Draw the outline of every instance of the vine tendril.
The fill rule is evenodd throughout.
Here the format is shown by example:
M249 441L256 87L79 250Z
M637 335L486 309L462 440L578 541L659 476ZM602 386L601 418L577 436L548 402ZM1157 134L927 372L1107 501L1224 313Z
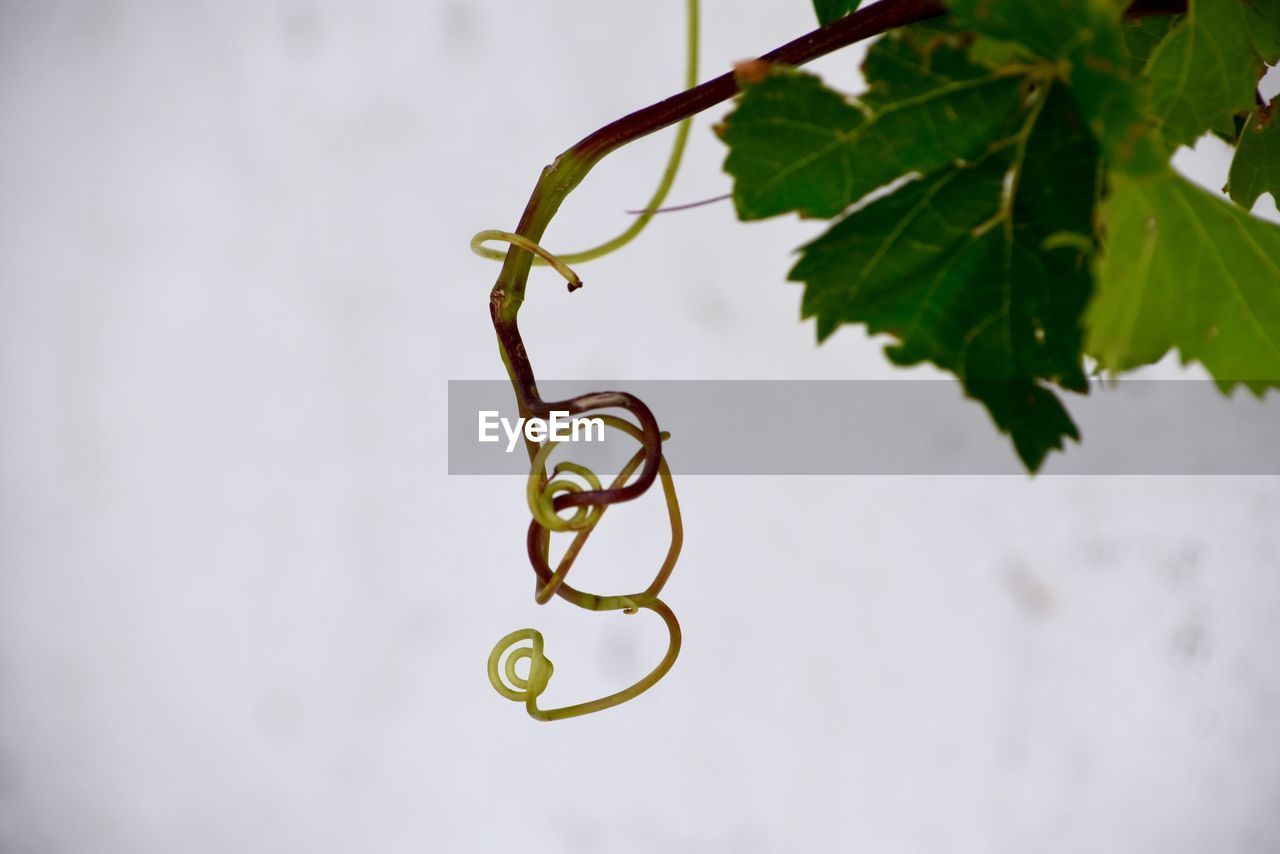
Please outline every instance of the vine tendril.
M667 161L656 188L648 202L628 227L616 236L593 247L575 252L552 254L534 242L514 233L492 230L481 231L472 238L471 248L474 253L489 260L504 261L507 253L483 245L486 241L495 240L504 241L528 250L536 256L533 263L552 266L568 280L571 292L582 286L581 280L566 265L598 259L623 247L640 234L661 206L672 186L685 150L692 123L692 116L679 122ZM697 85L699 57L699 0L686 0L686 43L684 88L690 89Z
M581 530L593 526L601 510L600 506L581 506L576 508L573 516L567 520L559 516L554 509L554 497L567 492L579 493L583 490L578 484L567 480L547 480L543 474L546 459L559 443L554 441L546 441L533 459L527 487L528 504L535 520L543 527L555 531ZM552 471L553 478L566 470L581 477L596 491L603 489L601 483L593 472L581 465L566 461L558 464Z
M539 709L538 698L547 686L555 668L544 653L544 638L536 629L526 628L510 633L499 640L488 657L488 673L491 684L504 698L524 702L529 715L544 722L598 712L634 698L658 682L670 669L678 655L682 638L679 624L673 612L658 596L675 566L683 543L683 527L672 478L664 460L660 460L659 473L668 509L671 539L665 560L649 586L639 593L603 596L578 590L565 582L566 575L607 506L593 507L592 521L580 529L553 572L548 564L552 529L542 524L536 514L530 525L528 543L531 563L540 583L534 598L541 604L556 594L577 607L593 611L622 611L625 615L648 609L661 616L669 632L667 653L653 670L627 688L598 699L554 709ZM615 490L632 477L647 454L642 447L618 473L610 488ZM643 442L644 432L626 420L603 414L599 417L608 425ZM545 460L554 443L547 441L538 452L530 476L531 484L544 480ZM595 474L581 465L560 463L558 467L573 465L574 472L596 486L599 482ZM528 675L521 677L516 668L520 661L529 661ZM531 498L531 508L550 491L545 485L537 497ZM531 646L516 646L527 640ZM662 439L670 438L664 431Z
M483 257L493 259L503 259L505 255L482 245L489 240L503 241L531 252L562 275L568 283L568 290L572 292L582 287L583 282L576 272L572 270L564 260L554 255L535 242L517 234L494 229L487 229L474 234L471 243L472 251Z

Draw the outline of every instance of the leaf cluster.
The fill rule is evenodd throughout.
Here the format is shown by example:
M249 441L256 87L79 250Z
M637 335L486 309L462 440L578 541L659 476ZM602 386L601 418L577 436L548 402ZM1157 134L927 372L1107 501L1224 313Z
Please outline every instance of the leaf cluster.
M738 216L749 221L789 213L834 220L828 231L802 248L788 278L803 284L802 314L815 319L820 341L848 323L891 338L885 353L897 365L931 363L955 375L968 395L982 403L1031 471L1078 433L1060 393L1087 393L1087 370L1122 372L1157 360L1172 349L1204 366L1225 391L1240 383L1259 393L1280 383L1280 228L1248 213L1262 193L1280 196L1280 126L1257 96L1258 80L1280 56L1280 4L1270 0L1189 0L1186 15L1126 20L1117 0L950 0L946 23L919 24L890 33L871 47L862 68L869 88L856 98L833 90L811 75L777 65L751 82L721 127ZM1170 168L1171 154L1209 132L1237 146L1230 176L1231 201L1193 185ZM858 5L814 0L820 19L831 20Z

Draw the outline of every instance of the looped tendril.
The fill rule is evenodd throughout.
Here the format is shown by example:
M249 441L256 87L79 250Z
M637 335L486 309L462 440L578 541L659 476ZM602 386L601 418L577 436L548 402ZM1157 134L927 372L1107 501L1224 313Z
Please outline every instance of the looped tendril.
M527 547L530 562L541 583L535 594L535 601L542 605L557 594L578 607L595 610L602 598L564 585L564 580L595 525L579 531L562 556L554 572L549 567L550 533L535 517L528 530ZM658 573L644 593L656 596L665 584L678 559L683 541L683 527L673 481L665 460L660 458L658 469L667 506L671 538L668 552ZM645 458L647 452L642 448L622 467L609 488L615 490L630 478ZM644 434L631 423L612 415L597 416L608 426L625 432L638 440L643 440ZM664 442L670 436L664 432L659 435ZM601 517L607 507L600 507Z
M659 615L667 626L669 638L667 651L657 666L642 678L627 688L600 698L568 706L551 709L539 709L537 699L545 689L554 669L550 660L543 654L543 636L535 629L524 629L513 632L501 639L490 654L488 665L489 678L497 691L509 700L524 702L529 716L542 721L558 720L597 712L623 703L638 696L658 682L670 669L678 656L681 644L681 632L674 614L666 604L656 597L639 594L629 597L608 597L612 607L593 610L623 610L633 613L639 609L649 610ZM522 678L515 669L521 660L529 660L528 674ZM515 646L525 640L532 642L530 647ZM501 666L503 653L507 653L505 666ZM504 675L510 683L510 688L503 680Z
M549 721L591 713L626 702L656 684L670 669L678 656L682 636L676 616L658 595L673 570L682 546L683 530L673 480L664 459L659 458L658 468L667 505L672 538L666 557L655 578L643 592L626 595L604 596L581 591L565 583L565 578L593 529L608 507L604 505L590 508L595 512L590 522L578 531L553 572L548 563L552 528L542 526L536 513L530 525L528 542L530 561L540 583L534 598L543 604L555 594L578 607L593 611L620 611L631 615L642 609L655 612L664 620L669 635L667 652L654 670L627 688L595 700L550 710L539 709L536 702L554 671L550 661L544 656L542 634L533 629L523 629L509 634L497 643L489 658L489 678L495 689L507 699L525 702L527 712L535 719ZM643 446L618 473L606 492L619 490L635 473L648 454ZM646 433L629 422L611 415L600 415L605 424L643 442ZM549 441L536 454L530 478L531 485L541 482L550 446ZM571 467L598 490L599 479L585 467L561 463L552 472ZM552 517L564 522L555 512L569 495L580 494L567 490L550 499ZM529 674L523 678L514 670L518 661L529 660ZM531 503L531 509L540 505L551 490L548 484ZM531 640L531 647L511 648L524 640ZM504 670L499 667L502 655L509 650ZM669 434L661 433L660 438L666 440Z
M543 653L543 639L541 633L533 629L522 629L510 633L502 638L495 646L489 657L488 670L490 681L498 692L509 700L534 702L545 689L554 669L552 664ZM529 659L529 668L527 677L520 677L516 670L516 663ZM506 660L504 681L500 672L501 657L508 649L512 650ZM512 649L514 645L525 640L531 641L532 646Z
M579 484L565 479L547 481L544 474L546 459L559 443L547 439L533 459L527 487L527 498L530 510L534 518L542 527L556 531L581 530L593 527L601 511L601 506L578 506L570 519L561 518L554 510L554 496L565 493L579 493L583 491ZM567 471L584 479L595 492L603 489L598 477L589 469L581 465L565 461L557 464L553 470L553 477Z
M635 425L607 415L593 415L641 440L644 450L643 464L637 478L628 484L612 484L607 488L593 488L579 491L566 490L554 497L556 511L570 507L601 506L633 500L646 492L657 477L661 460L661 432L652 411L638 398L626 392L608 391L588 393L577 397L553 402L519 399L521 414L541 418L549 418L552 412L567 412L571 417L598 410L614 408L623 409L635 416L639 424L639 435L635 431ZM531 461L537 455L543 446L533 443L529 445ZM627 423L626 429L618 426Z

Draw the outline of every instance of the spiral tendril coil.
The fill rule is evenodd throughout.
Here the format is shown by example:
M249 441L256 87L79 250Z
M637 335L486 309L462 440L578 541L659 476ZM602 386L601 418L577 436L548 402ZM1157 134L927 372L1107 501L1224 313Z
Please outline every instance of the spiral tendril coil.
M528 498L532 516L529 541L530 560L540 583L534 599L542 604L557 595L574 605L592 611L622 611L625 615L648 609L662 617L669 631L668 653L650 673L624 690L595 700L555 709L539 709L538 702L555 669L544 653L543 635L532 627L509 633L494 646L488 661L488 676L495 690L505 698L524 703L529 714L538 720L554 720L600 711L638 696L662 678L674 663L682 638L676 617L658 595L674 567L682 544L683 532L673 481L665 462L659 456L658 477L662 482L671 529L671 542L666 559L646 590L628 595L603 596L574 589L564 580L592 531L603 516L610 502L579 506L569 520L558 515L559 495L591 495L574 482L553 479L564 471L577 475L589 484L593 493L607 495L623 486L647 458L647 449L641 448L618 473L607 491L593 472L577 463L561 462L552 469L552 480L545 475L545 464L556 443L545 441L536 453L530 470ZM548 563L550 538L553 532L572 532L576 534L553 572ZM608 414L600 417L605 424L643 442L646 433L628 421ZM522 677L516 668L521 661L528 661L528 674ZM665 441L669 434L659 433L659 441Z

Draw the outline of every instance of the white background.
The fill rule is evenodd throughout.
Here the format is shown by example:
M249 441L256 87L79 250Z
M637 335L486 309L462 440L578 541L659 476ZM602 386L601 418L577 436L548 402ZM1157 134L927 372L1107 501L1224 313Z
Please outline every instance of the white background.
M558 706L621 687L657 661L665 639L656 621L534 605L523 545L527 515L519 479L447 477L443 443L446 380L502 377L486 306L496 267L467 253L474 230L512 227L542 165L582 134L679 87L681 7L588 2L0 2L0 851L18 854L220 852L499 852L1272 852L1280 850L1280 525L1276 478L681 478L688 544L665 597L685 626L685 649L671 676L637 702L594 717L544 726L492 692L482 670L493 641L524 624L543 628L557 670L545 700ZM726 203L660 218L631 249L581 268L588 287L570 297L552 273L536 272L522 322L538 373L549 378L850 378L894 376L873 340L850 328L819 348L798 316L799 288L783 283L792 249L819 227L789 220L741 226ZM648 197L669 142L663 134L605 162L567 204L545 243L565 251L611 236ZM613 510L574 573L581 586L606 591L643 588L666 548L657 491L638 506ZM812 27L807 2L706 2L704 78ZM725 193L721 146L708 131L724 107L699 118L673 203ZM1225 151L1210 140L1178 163L1211 187L1225 180ZM857 87L856 50L817 64L835 86Z

